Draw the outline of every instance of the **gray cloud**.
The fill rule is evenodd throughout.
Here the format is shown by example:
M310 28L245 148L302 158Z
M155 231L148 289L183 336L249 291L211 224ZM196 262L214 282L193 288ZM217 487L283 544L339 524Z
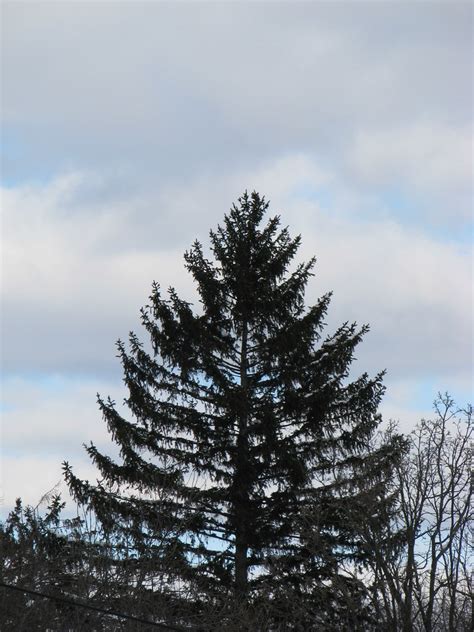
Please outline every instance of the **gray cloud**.
M363 186L377 187L377 161L370 163L370 143L390 142L421 126L450 137L450 155L464 161L463 137L471 119L471 53L470 6L459 3L290 3L143 3L64 4L59 3L10 3L5 7L4 60L4 116L18 157L5 167L6 176L17 179L39 170L127 168L130 187L144 179L159 183L180 182L199 173L213 173L217 179L232 170L257 166L287 152L304 151ZM398 168L392 179L411 188L414 175ZM413 144L398 144L398 161L410 158ZM456 203L465 213L470 202L465 193ZM430 169L431 161L419 165L419 171ZM380 169L386 181L387 164L385 160Z
M8 186L2 192L2 287L3 367L7 376L6 447L4 466L8 503L18 494L34 501L57 480L61 458L77 460L87 477L95 476L80 454L81 441L106 439L95 406L95 390L118 394L121 374L113 343L133 328L140 334L138 309L146 302L152 280L174 285L187 300L196 296L182 263L182 253L197 236L202 242L245 187L270 196L272 212L280 212L292 231L303 233L302 257L318 255L318 269L308 288L309 303L329 289L335 290L327 329L347 319L371 323L371 331L357 353L356 371L388 369L389 394L383 412L413 422L434 394L416 395L421 384L468 393L472 375L472 311L466 301L472 289L472 249L465 236L472 212L472 5L458 2L368 2L103 3L9 2L2 8L2 107L5 156L1 167ZM61 375L69 384L52 390L43 383L44 375ZM31 488L32 468L40 472Z

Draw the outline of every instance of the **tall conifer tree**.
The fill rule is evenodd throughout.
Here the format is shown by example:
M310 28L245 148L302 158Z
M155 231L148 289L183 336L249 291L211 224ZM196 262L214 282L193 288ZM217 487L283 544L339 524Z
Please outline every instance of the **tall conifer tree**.
M171 288L165 296L155 283L149 305L140 312L152 345L146 348L132 332L127 345L118 342L131 418L126 420L111 400L98 399L109 432L120 448L119 462L101 453L93 444L86 449L103 476L96 486L78 479L66 463L66 477L75 499L93 508L105 525L133 540L138 569L146 560L150 574L159 574L174 622L193 622L209 603L224 620L226 603L243 604L247 611L256 605L267 612L271 630L328 630L363 610L363 596L341 571L344 561L363 562L365 553L358 536L357 521L364 515L382 521L390 504L383 489L400 446L397 441L371 449L371 440L380 420L377 409L383 393L382 374L347 380L355 348L368 328L345 322L335 333L323 338L324 318L331 298L329 293L307 309L303 297L316 260L292 266L301 238L292 238L277 216L263 222L269 204L256 192L242 196L210 238L213 260L208 259L197 240L185 255L186 266L196 282L201 304L196 310ZM247 629L242 613L239 629ZM337 596L351 594L348 602Z

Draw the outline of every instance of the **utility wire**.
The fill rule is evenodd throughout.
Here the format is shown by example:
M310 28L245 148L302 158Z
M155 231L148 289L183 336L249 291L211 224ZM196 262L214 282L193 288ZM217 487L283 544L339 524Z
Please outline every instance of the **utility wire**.
M90 610L108 615L113 616L132 621L150 626L154 626L163 630L178 632L191 632L192 628L184 628L162 623L155 622L141 618L111 610L107 610L99 607L83 603L64 597L50 595L37 591L31 590L26 588L5 583L0 581L0 587L15 591L21 592L32 596L44 598L67 604L76 607Z

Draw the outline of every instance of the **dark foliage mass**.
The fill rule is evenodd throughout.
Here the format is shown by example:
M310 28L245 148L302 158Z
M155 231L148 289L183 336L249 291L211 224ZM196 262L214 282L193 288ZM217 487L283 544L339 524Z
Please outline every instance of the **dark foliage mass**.
M91 444L86 449L101 475L96 484L78 479L67 462L64 469L69 488L84 516L72 523L59 520L60 501L55 500L45 518L18 506L3 527L3 576L13 583L41 587L50 593L72 595L158 624L205 631L249 631L414 630L418 610L396 599L396 591L408 581L402 571L408 526L398 481L407 469L409 444L394 432L378 433L383 374L348 379L355 349L368 329L344 322L335 332L324 334L324 318L330 302L329 293L307 308L303 296L315 262L294 264L301 238L292 238L277 216L264 220L269 204L255 192L243 195L211 236L209 259L199 241L185 254L186 267L194 279L201 300L198 308L179 298L173 287L164 294L155 283L149 305L140 312L149 339L144 345L134 333L118 347L128 394L125 414L109 399L98 398L103 417L121 457L113 459ZM71 629L145 629L135 622L87 613L87 622L71 622ZM17 596L4 621L13 622L15 611L34 612L26 597ZM60 629L61 607L54 615L46 609L49 629Z

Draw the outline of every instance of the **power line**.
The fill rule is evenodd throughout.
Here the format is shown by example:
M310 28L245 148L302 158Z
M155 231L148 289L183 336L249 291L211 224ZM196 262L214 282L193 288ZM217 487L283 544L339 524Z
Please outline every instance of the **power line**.
M22 587L0 582L0 586L7 589L24 593L36 597L40 597L67 604L76 607L90 610L111 616L113 616L143 624L160 628L159 629L176 632L191 632L191 628L185 628L152 621L108 609L104 609L97 606L90 605L60 596L55 596Z

